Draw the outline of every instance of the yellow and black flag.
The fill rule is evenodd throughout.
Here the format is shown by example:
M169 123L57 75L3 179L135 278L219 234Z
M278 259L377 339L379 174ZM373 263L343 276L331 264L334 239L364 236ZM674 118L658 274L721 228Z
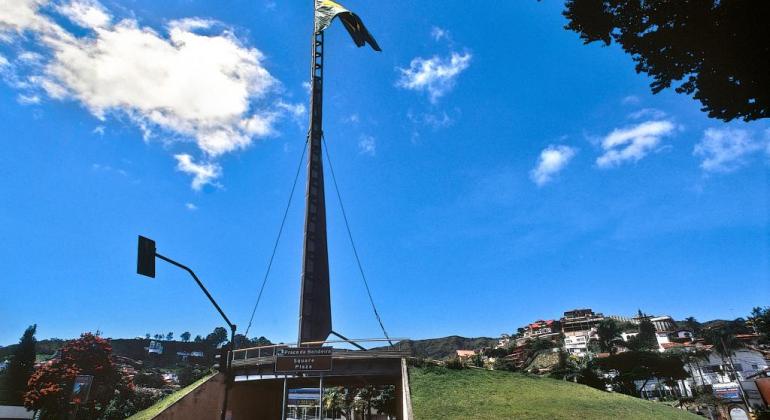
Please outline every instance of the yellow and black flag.
M316 0L315 19L315 30L317 34L329 27L335 17L339 17L345 27L358 47L362 47L367 43L376 51L381 51L380 47L364 25L362 21L358 16L336 2L329 0Z

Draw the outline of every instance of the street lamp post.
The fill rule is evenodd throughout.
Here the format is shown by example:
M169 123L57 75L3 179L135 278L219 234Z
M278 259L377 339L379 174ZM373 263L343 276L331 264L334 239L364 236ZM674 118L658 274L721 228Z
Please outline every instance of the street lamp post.
M230 384L232 380L231 375L231 355L234 350L234 339L237 326L232 323L193 271L188 267L156 252L156 248L155 241L140 235L138 238L137 274L143 275L151 278L155 278L155 259L156 257L188 272L193 278L203 292L214 306L229 327L231 332L230 347L230 353L227 357L225 368L226 374L224 399L221 414L221 420L225 420L227 410Z

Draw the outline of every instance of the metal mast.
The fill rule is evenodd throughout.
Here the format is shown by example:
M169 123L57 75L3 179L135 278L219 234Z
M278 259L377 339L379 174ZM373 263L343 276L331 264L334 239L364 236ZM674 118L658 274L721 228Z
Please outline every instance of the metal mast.
M298 346L305 342L325 341L332 330L330 300L329 267L328 258L326 217L322 152L323 61L324 55L324 32L314 30L312 50L310 121L307 146L309 150L304 237L299 322Z

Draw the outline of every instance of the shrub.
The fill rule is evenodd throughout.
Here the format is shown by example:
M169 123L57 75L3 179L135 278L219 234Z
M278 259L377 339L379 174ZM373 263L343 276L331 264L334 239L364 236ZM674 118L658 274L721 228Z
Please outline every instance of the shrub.
M445 367L449 369L459 370L465 368L465 366L464 362L460 359L456 357L448 359L445 363Z

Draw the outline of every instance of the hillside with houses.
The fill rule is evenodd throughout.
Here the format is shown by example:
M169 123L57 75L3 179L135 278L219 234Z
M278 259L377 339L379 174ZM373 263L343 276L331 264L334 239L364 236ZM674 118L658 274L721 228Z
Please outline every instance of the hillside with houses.
M537 319L509 334L502 334L494 346L457 349L454 356L446 360L445 364L517 371L566 379L611 391L620 392L646 399L675 401L708 412L729 411L731 404L742 404L762 411L770 398L770 343L766 332L769 312L756 307L749 317L730 321L720 320L701 323L694 319L676 320L670 316L645 314L641 310L634 316L605 315L590 308L567 310L559 319Z

